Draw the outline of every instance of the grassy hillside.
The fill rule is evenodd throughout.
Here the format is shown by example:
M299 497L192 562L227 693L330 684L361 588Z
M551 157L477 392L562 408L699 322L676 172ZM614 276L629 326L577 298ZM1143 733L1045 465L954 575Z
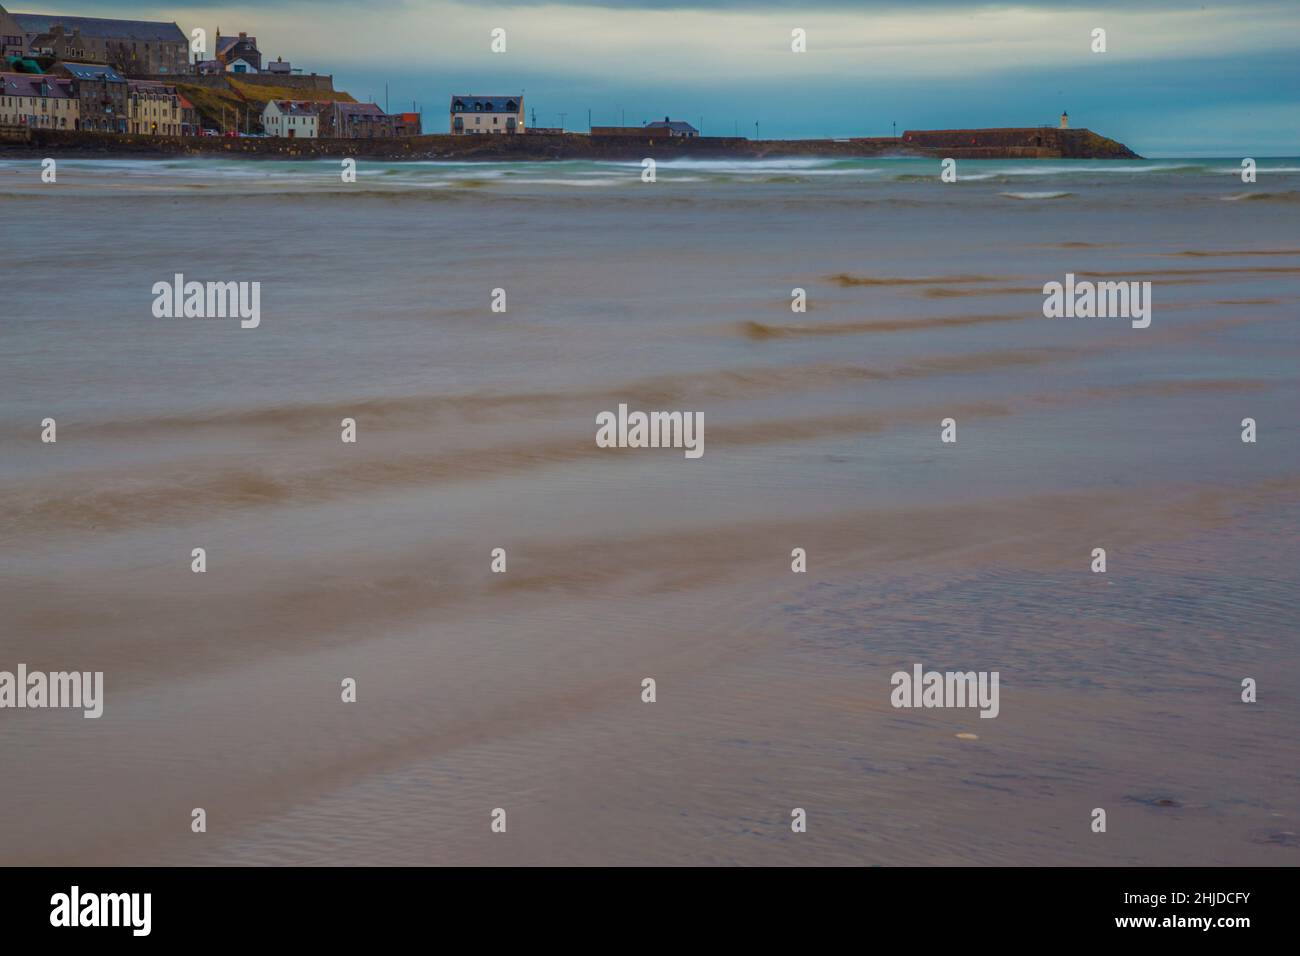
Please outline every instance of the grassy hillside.
M181 83L176 83L178 91L196 106L201 118L201 125L206 128L227 129L238 129L243 127L245 109L252 111L252 107L231 89L218 89ZM260 131L260 123L253 117L253 131Z
M179 91L194 104L201 116L203 126L224 131L233 129L251 132L261 132L260 113L271 99L297 99L301 100L354 102L353 96L341 91L324 91L250 84L227 76L225 89L181 83L176 84Z
M349 93L338 91L306 90L293 87L278 87L244 82L232 76L227 76L227 82L234 91L251 103L256 104L259 111L272 99L288 99L307 100L319 102L356 102Z

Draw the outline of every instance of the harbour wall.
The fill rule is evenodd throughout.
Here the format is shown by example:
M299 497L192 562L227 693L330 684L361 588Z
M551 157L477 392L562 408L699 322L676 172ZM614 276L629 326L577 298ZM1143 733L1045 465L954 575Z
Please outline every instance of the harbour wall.
M692 158L760 158L790 156L845 158L888 155L931 156L976 159L1139 158L1123 145L1085 130L1031 129L910 131L897 138L888 137L835 140L753 140L729 137L592 137L578 133L474 136L442 134L400 138L363 140L207 137L178 137L39 129L22 130L9 136L0 130L0 156L26 150L44 156L159 156L196 155L302 159L348 157L394 160L621 160Z

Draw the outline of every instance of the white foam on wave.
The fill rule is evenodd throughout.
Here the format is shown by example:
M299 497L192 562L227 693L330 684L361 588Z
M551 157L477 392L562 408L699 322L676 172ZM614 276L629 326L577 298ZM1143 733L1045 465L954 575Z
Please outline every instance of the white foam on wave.
M625 178L591 177L589 178L534 178L520 181L519 185L546 185L592 187L616 186L640 180ZM694 181L689 178L684 181ZM675 179L674 181L683 181Z
M1289 166L1281 167L1269 167L1257 166L1255 171L1258 173L1289 173L1300 172L1300 167L1293 167ZM1240 175L1241 171L1241 166L1232 166L1217 171L1226 174L1236 176Z
M1044 166L1040 165L1008 167L999 169L997 174L1011 176L1048 176L1061 174L1090 173L1132 174L1179 171L1186 170L1205 170L1209 168L1199 164L1133 165L1120 161L1113 165L1099 166Z
M1073 195L1073 193L1066 191L1028 191L1026 192L1001 192L999 195L1010 198L1021 200L1056 199L1063 198Z

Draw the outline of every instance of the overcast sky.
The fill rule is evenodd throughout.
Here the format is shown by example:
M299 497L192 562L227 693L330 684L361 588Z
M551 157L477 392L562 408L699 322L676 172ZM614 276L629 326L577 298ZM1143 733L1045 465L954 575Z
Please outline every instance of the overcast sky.
M901 129L1054 124L1063 108L1077 125L1117 138L1144 155L1300 155L1300 0L1192 4L1173 0L1098 0L1075 3L1025 1L1010 5L941 0L802 0L613 0L567 3L418 0L265 0L245 4L88 0L0 0L11 10L174 20L187 32L193 27L254 34L265 57L280 55L305 70L334 74L337 87L383 105L387 81L391 110L421 105L427 131L442 130L451 93L514 94L522 90L539 123L586 130L589 108L594 124L637 123L669 115L703 125L705 134L755 133L768 137L889 135L892 121ZM491 30L506 30L507 53L490 53ZM807 32L807 53L791 53L791 30ZM1106 29L1107 53L1091 52L1093 29Z

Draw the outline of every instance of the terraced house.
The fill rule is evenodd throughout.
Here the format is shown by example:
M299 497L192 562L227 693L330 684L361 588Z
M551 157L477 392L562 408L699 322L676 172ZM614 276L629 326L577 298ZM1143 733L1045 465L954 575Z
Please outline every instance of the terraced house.
M451 98L450 117L451 133L455 135L488 134L512 134L525 132L523 96L486 96L458 95Z
M30 128L77 129L79 117L79 99L73 94L71 80L59 77L14 73L0 73L0 125L25 126Z
M15 13L6 16L21 29L23 52L42 53L73 62L89 61L109 65L122 74L167 74L188 72L189 40L175 22L110 19L52 14ZM0 33L6 33L4 10L0 7Z
M158 135L184 135L188 126L184 114L184 102L175 87L169 86L158 81L128 80L128 110L129 132Z
M394 119L373 103L336 102L327 104L321 114L320 133L321 138L371 139L376 138L389 138L395 136Z
M57 74L70 80L72 92L78 101L79 118L77 128L81 130L120 133L128 132L129 116L127 80L111 67L99 64L60 63L54 68Z

